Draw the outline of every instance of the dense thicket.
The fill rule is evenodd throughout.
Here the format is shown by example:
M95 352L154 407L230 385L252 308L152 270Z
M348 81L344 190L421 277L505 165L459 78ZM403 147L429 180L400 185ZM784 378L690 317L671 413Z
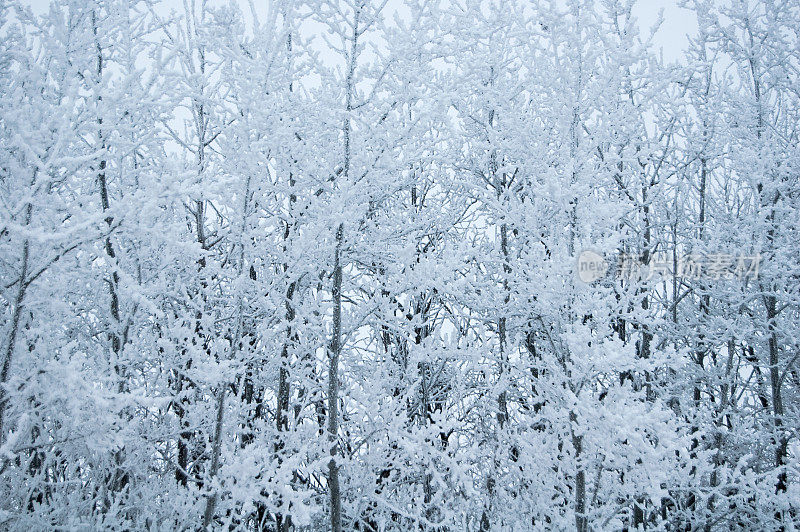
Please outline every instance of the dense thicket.
M187 0L177 13L149 0L76 0L55 3L40 16L10 0L0 0L0 528L12 530L443 530L610 529L718 530L795 529L800 509L800 3L796 0L686 0L685 13L699 22L681 61L666 64L632 14L634 0L453 1L275 0L258 6ZM576 258L586 249L605 257L609 270L593 283L579 280Z

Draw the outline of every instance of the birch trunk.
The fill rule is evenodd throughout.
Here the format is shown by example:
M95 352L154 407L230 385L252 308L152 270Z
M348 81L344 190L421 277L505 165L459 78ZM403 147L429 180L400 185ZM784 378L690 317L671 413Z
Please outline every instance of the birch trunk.
M775 322L778 316L776 290L775 284L771 282L770 286L762 287L762 291L768 294L764 298L767 323L768 355L770 370L770 382L775 443L774 460L778 475L776 486L776 493L786 492L788 486L788 479L786 469L786 465L788 454L788 437L783 431L783 420L784 412L781 389L781 381L779 369L780 353ZM777 225L776 214L776 205L780 196L780 192L773 192L770 198L764 198L765 193L763 183L758 183L759 201L763 207L768 207L767 221L767 252L772 253L775 249L776 229ZM761 145L765 124L760 76L760 70L757 58L750 56L749 65L753 82L753 86L757 115L757 124L756 135ZM751 50L755 38L749 25L747 29Z
M220 381L216 407L216 412L212 451L212 459L209 471L209 479L212 483L218 472L224 416L224 406L225 396L228 385L224 378ZM243 199L241 226L239 232L239 247L240 251L237 272L237 276L240 280L244 273L245 254L244 249L245 236L247 229L247 221L248 217L251 180L249 176L246 181ZM232 341L230 359L236 360L242 345L244 313L244 302L241 293L236 295L237 315L235 330ZM203 518L203 529L208 529L213 517L219 494L216 486L210 486L211 492L207 500Z
M27 285L29 253L29 239L24 240L20 271L17 281L18 286L14 302L14 307L4 361L0 375L0 447L4 444L5 422L5 414L8 401L8 397L5 391L5 385L8 379L15 349ZM28 203L26 207L24 227L27 227L30 223L32 215L32 204ZM37 172L34 168L34 182Z
M338 366L341 353L341 336L342 332L341 313L342 270L341 261L341 254L344 237L344 223L340 222L336 232L332 291L333 307L333 328L329 356L328 393L328 435L331 457L328 465L329 473L330 522L332 532L341 532L341 497L339 481L339 467L335 460L338 450L337 440L338 428ZM358 51L359 23L362 7L360 4L355 10L348 56L348 68L346 80L345 105L345 117L343 127L344 140L343 167L342 175L346 182L349 177L351 158L351 129L350 118L354 88L354 76Z
M120 357L123 347L120 332L121 326L119 297L118 293L119 275L116 270L116 254L110 236L106 236L104 246L112 272L109 280L107 280L110 299L111 330L108 334L112 350L114 369L118 379L118 392L123 392L126 388L124 371L120 364ZM125 452L124 447L114 452L115 469L110 480L110 491L117 492L123 490L128 483L129 477L122 467L124 460ZM99 160L97 179L102 209L105 214L110 208L110 204L106 176L106 158ZM104 69L103 58L103 53L98 36L96 13L93 9L92 14L92 27L97 57L97 84L101 83ZM102 128L103 124L103 118L98 116L98 141L101 151L106 149L105 141ZM109 214L104 220L110 229L114 218ZM108 508L110 501L106 500L103 505ZM98 103L102 100L102 96L97 95Z
M338 367L341 350L341 304L342 270L340 260L340 256L343 237L343 224L340 223L336 235L336 245L334 259L333 284L332 292L333 304L333 334L330 346L329 359L328 392L328 436L331 458L328 464L329 475L330 519L332 532L341 532L341 498L339 480L339 468L336 462L336 456L338 452L337 436L338 430Z

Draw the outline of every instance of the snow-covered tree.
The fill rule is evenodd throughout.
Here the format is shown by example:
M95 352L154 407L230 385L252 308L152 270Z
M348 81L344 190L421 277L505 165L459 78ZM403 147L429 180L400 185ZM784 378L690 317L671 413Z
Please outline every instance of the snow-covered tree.
M643 29L635 15L649 4L632 0L439 1L427 0L276 0L268 2L102 0L57 2L38 15L14 0L0 0L0 499L0 525L5 529L223 530L703 530L796 529L800 499L798 456L799 333L798 224L800 5L796 0L675 0L698 25L679 61L667 64L654 45L659 28Z

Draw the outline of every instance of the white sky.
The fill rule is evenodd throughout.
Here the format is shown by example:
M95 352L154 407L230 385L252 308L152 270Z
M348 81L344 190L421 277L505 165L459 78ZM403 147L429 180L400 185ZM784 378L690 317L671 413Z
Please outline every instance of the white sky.
M655 43L663 52L665 60L674 61L679 59L687 43L686 36L695 32L696 28L696 21L694 17L689 11L678 7L678 0L639 0L634 12L639 21L643 36L647 35L658 17L658 13L663 9L664 15L664 22L656 35ZM31 6L36 13L43 13L49 4L49 0L22 0L22 4ZM170 5L178 12L182 11L182 0L162 0L161 4L168 10ZM248 13L247 0L238 0L242 6L243 13ZM259 0L254 0L254 4L258 5ZM266 2L270 0L260 0Z
M690 11L680 8L677 0L639 0L634 12L639 21L643 36L649 34L649 30L657 20L659 12L663 9L664 21L656 36L655 41L657 45L663 52L665 59L669 61L678 60L687 44L687 35L693 35L697 29L696 18Z

